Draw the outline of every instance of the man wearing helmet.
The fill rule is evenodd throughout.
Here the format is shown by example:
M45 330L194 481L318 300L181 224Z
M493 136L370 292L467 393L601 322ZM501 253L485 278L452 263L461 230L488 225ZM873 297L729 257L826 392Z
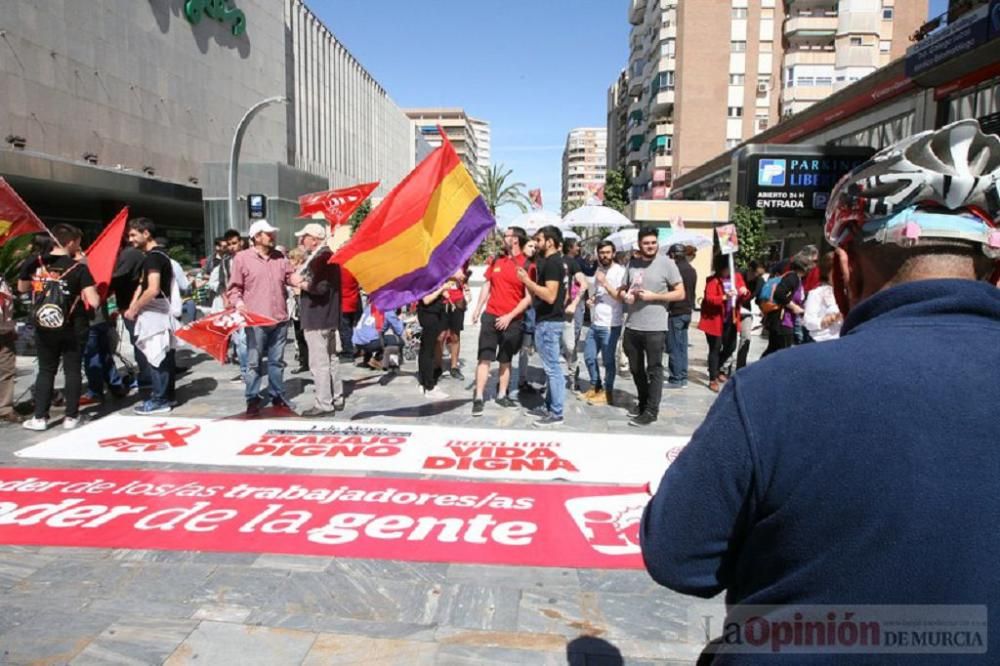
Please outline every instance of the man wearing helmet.
M729 618L737 616L740 606L782 604L785 610L819 606L963 604L991 609L979 659L995 663L1000 646L996 560L1000 550L1000 493L996 492L1000 455L995 405L1000 348L1000 292L987 281L1000 256L999 199L1000 139L982 134L976 121L963 121L904 140L848 174L833 190L827 210L826 236L836 253L832 284L845 319L839 340L798 347L767 358L735 375L726 385L689 444L667 470L643 516L640 535L645 565L655 580L674 590L708 598L726 589ZM741 649L723 638L709 646L719 663L728 663L723 653ZM836 663L870 663L871 654L838 654ZM794 664L831 656L795 654ZM931 650L908 656L918 661ZM969 664L971 653L956 660Z

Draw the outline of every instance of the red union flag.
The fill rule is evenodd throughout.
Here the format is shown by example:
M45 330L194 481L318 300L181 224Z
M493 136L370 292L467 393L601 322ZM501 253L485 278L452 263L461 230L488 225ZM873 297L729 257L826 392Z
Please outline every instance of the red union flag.
M129 210L126 205L85 252L91 273L94 278L97 289L103 298L107 292L121 247L121 242L128 217Z
M528 195L529 200L531 204L532 210L538 210L543 207L542 198L542 191L539 187L539 189L535 189L529 190Z
M378 186L379 182L355 185L351 187L308 194L299 197L300 212L298 217L310 217L317 212L323 214L332 228L345 223L360 205Z
M42 222L17 194L5 179L0 176L0 245L4 244L15 237L26 234L38 232L47 232L47 228Z
M230 336L236 331L244 327L265 326L276 325L277 321L265 316L250 312L241 312L232 307L188 324L176 331L176 336L189 344L206 352L220 362L225 363L229 340Z

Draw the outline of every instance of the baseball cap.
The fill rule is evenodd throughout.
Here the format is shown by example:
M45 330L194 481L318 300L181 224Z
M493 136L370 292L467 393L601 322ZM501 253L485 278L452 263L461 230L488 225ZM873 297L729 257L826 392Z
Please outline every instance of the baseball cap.
M327 230L323 225L315 223L310 223L306 225L299 231L294 234L297 237L308 235L319 240L324 240L327 236Z
M248 235L251 239L259 233L274 233L278 231L278 229L270 224L266 219L259 219L252 224L249 229Z

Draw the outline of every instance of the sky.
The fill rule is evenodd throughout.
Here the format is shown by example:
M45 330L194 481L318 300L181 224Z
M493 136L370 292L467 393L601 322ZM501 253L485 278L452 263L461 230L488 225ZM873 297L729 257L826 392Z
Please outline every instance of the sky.
M513 169L512 179L543 190L545 209L560 210L561 156L567 133L574 127L606 126L606 93L628 60L627 0L306 0L310 7L401 107L443 106L464 108L468 114L492 123L492 162ZM930 17L944 12L948 0L929 0ZM499 211L500 220L513 216L517 211Z

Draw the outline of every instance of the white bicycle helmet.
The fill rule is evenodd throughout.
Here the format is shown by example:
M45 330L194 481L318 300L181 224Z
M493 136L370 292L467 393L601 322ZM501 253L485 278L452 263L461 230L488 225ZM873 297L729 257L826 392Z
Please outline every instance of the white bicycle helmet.
M1000 257L1000 137L983 134L976 120L962 120L936 130L919 133L881 151L843 177L832 190L826 212L825 236L832 246L841 247L854 240L911 244L923 239L957 240L981 243L987 256Z

